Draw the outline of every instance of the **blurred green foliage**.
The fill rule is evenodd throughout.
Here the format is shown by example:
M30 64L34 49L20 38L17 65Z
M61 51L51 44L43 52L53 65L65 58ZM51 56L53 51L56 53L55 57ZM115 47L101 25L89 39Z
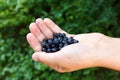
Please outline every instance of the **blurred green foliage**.
M48 66L32 61L31 56L33 52L26 40L26 35L29 31L28 27L30 23L34 21L37 17L46 18L46 17L50 18L58 24L61 28L69 33L76 33L74 34L93 32L99 32L104 33L104 34L109 36L120 37L120 0L0 0L0 80L119 80L120 78L120 73L116 71L111 70L102 68L93 68L77 71L74 72L61 74L49 68Z

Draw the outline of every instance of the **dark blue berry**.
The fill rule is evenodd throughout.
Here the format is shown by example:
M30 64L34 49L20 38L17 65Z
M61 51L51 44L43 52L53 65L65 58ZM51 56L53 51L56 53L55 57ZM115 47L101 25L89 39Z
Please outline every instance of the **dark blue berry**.
M79 41L78 40L74 40L73 43L78 43Z
M63 37L62 33L59 33L59 37Z
M57 38L56 37L53 41L54 44L58 44L59 42Z
M64 47L68 45L67 41L64 45Z
M46 42L47 40L48 39L44 39L43 42Z
M63 38L62 40L62 37L59 37L58 40L60 42L62 42Z
M63 49L61 48L63 47L59 47L59 50Z
M57 51L57 48L53 48L51 49L52 51L53 52Z
M51 49L49 48L48 47L47 52L51 52Z
M69 39L68 37L68 43L71 44L72 44L74 40L71 36Z
M56 33L52 36L55 37L59 37L59 33Z
M65 37L67 35L64 33L61 34Z
M47 43L45 42L47 41L43 41L41 44L42 47L45 47Z
M66 37L64 37L63 40L66 41L69 39Z
M62 43L65 44L67 42L63 40Z
M46 48L42 48L42 51L46 52Z
M50 46L53 42L52 39L48 39L47 41L49 45L50 43Z
M62 42L61 44L60 42L59 47L63 47L64 46Z
M55 47L57 45L52 44L51 47Z
M47 48L50 48L50 45L48 44L47 43L45 47Z

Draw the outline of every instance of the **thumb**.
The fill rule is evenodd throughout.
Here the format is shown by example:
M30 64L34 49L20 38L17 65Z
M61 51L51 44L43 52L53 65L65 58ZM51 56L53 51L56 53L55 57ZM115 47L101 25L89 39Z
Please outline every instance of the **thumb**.
M32 55L32 59L35 61L42 62L43 64L52 65L56 65L57 64L59 60L58 61L59 58L57 57L61 54L58 52L52 53L40 52L36 52Z

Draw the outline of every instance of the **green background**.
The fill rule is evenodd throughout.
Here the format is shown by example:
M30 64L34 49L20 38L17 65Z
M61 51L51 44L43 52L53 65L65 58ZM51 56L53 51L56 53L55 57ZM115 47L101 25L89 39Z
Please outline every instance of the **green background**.
M0 80L120 80L120 73L116 71L108 69L102 68L93 68L76 71L74 72L61 74L51 69L47 66L40 63L34 62L31 58L33 51L30 47L26 40L26 35L29 31L29 24L39 17L43 18L43 19L47 17L50 18L64 30L69 33L79 34L83 33L94 32L99 32L109 36L116 37L120 37L120 0L0 0Z

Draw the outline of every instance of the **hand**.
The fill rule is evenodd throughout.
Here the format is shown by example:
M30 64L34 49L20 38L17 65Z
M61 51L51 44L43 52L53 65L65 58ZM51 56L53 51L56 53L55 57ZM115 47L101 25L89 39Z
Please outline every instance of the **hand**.
M31 23L29 29L30 27L30 33L27 34L27 38L28 42L32 48L35 52L32 56L32 59L36 61L41 62L44 64L46 64L55 70L59 72L68 72L77 70L86 68L99 66L99 63L98 63L101 57L99 57L102 52L101 49L101 45L104 39L108 39L107 38L105 35L98 33L81 34L77 35L71 35L67 33L61 29L51 20L47 18L43 20L40 18L36 20L36 22ZM41 47L40 42L42 42L44 38L52 38L54 33L59 33L62 32L66 33L67 36L71 36L79 41L79 43L74 44L67 46L63 48L59 51L58 52L50 53L43 52L41 51Z

